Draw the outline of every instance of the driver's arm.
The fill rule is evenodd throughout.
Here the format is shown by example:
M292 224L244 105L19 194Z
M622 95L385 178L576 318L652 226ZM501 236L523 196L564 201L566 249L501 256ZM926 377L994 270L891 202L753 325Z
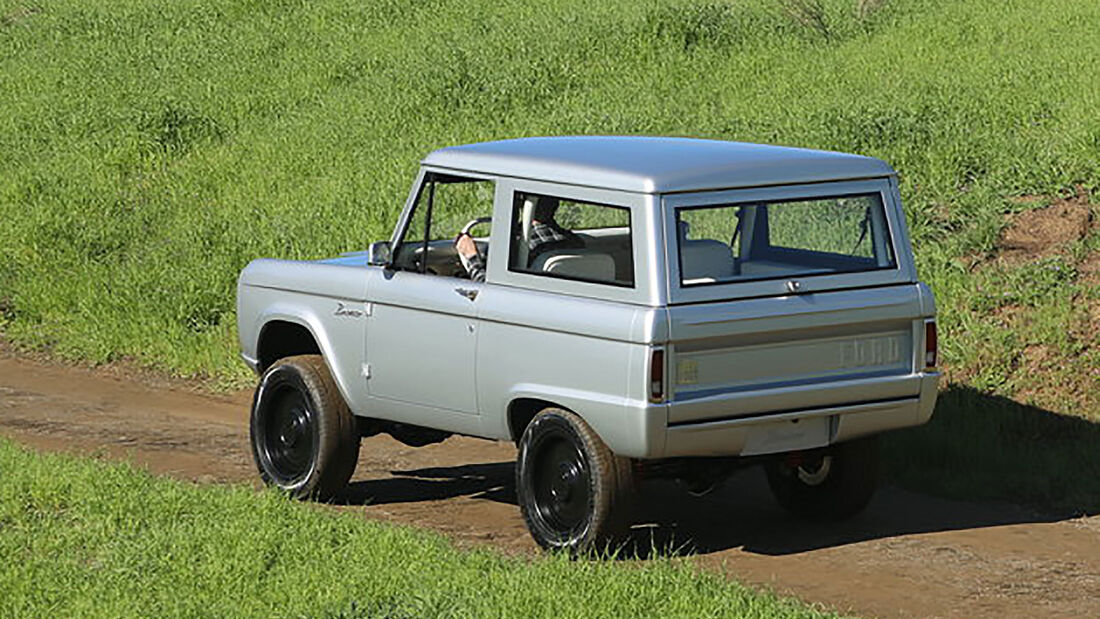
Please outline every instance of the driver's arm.
M455 242L456 249L463 266L467 272L471 281L484 282L486 274L484 262L478 254L474 239L468 234L461 234Z

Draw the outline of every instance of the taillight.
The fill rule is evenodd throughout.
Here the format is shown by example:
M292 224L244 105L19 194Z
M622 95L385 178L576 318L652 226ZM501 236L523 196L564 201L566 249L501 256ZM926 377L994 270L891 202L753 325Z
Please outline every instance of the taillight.
M664 357L665 351L662 349L652 349L650 359L650 377L649 398L651 402L660 403L664 401Z
M933 320L925 321L925 341L924 364L926 370L933 370L937 367L938 361L938 347L936 322Z

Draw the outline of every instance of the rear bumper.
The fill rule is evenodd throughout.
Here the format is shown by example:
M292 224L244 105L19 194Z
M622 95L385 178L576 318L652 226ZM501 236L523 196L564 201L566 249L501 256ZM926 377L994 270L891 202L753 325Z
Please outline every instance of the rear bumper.
M931 417L937 394L939 373L923 373L909 376L903 383L910 388L902 395L892 389L882 390L884 396L849 404L751 414L738 412L737 416L693 422L672 423L666 428L663 457L760 455L820 447L894 429L922 425ZM722 406L719 401L711 400L705 404L709 407ZM879 395L879 390L863 391L868 395Z
M668 406L668 423L670 427L781 413L806 409L831 407L918 397L921 393L925 374L919 373L853 378L846 380L825 380L818 382L800 382L793 384L783 384L746 391L720 390L716 393L686 398L675 398Z

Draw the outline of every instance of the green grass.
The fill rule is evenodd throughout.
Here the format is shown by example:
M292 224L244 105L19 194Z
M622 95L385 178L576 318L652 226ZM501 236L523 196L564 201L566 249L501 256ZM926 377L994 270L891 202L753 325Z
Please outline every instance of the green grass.
M1100 351L1089 312L1100 291L1081 282L1076 269L1100 244L1096 233L1059 255L1010 266L987 265L1007 213L1042 205L1011 200L1018 195L1055 196L1100 188L1100 3L1075 1L894 0L860 20L851 0L824 0L823 29L792 18L777 0L604 2L495 0L222 2L101 2L0 0L0 333L18 346L94 363L128 360L175 374L211 376L227 385L252 380L235 356L234 283L238 270L254 257L323 258L387 237L422 155L440 146L506 137L582 133L666 134L764 142L850 151L884 158L898 170L920 272L937 294L942 358L953 386L930 427L894 438L894 479L929 490L1027 501L1096 512L1092 485L1065 480L1095 469L1084 428L1078 437L1026 447L1032 420L1053 411L1100 421Z
M933 419L924 427L888 434L884 450L889 478L896 483L960 499L1008 501L1033 507L1044 513L1066 517L1100 513L1100 423L1055 413L969 388L955 386L942 393Z
M388 235L420 158L434 147L524 135L585 133L672 134L829 148L883 157L898 168L922 273L939 295L947 363L978 365L980 356L997 358L979 368L974 385L1007 393L1013 385L995 361L1018 353L1020 344L989 333L997 327L971 305L978 283L957 258L990 251L1012 195L1056 194L1078 182L1095 189L1100 182L1100 38L1094 36L1100 4L1067 0L1043 3L930 0L894 1L861 21L850 0L824 0L827 35L790 17L775 0L614 2L486 0L354 2L347 0L256 2L101 2L0 0L0 263L0 313L5 335L18 345L95 363L126 359L182 375L207 374L232 382L247 376L234 354L233 286L238 270L253 257L317 258L359 248ZM1046 319L1054 332L1068 319L1064 312Z
M442 537L294 502L270 491L258 493L243 487L196 486L152 476L133 467L59 455L38 455L0 439L0 617L76 616L91 617L209 616L304 617L718 617L762 618L835 616L791 600L757 592L674 559L659 559L641 563L571 560L566 557L509 558L488 550L461 551Z

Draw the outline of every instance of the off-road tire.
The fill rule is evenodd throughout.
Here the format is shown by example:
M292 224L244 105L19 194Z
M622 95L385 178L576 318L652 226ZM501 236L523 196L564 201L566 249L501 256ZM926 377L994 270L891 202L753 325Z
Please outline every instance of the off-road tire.
M777 501L792 514L804 519L814 521L837 521L853 516L863 510L869 502L877 487L879 479L879 450L877 437L867 437L839 444L822 451L820 455L828 459L828 471L821 476L821 470L813 468L816 462L807 469L807 464L793 466L785 458L781 457L764 464L769 485Z
M589 425L575 413L558 408L546 408L539 412L526 428L520 440L516 470L516 489L518 502L526 524L535 541L545 549L562 549L575 554L610 550L628 525L629 504L634 492L630 459L615 456ZM553 487L558 488L560 494L553 496Z
M358 457L360 439L355 419L341 395L321 355L301 355L282 359L272 365L263 375L254 395L250 424L250 434L253 459L265 484L277 487L300 499L330 500L344 489L354 470Z

